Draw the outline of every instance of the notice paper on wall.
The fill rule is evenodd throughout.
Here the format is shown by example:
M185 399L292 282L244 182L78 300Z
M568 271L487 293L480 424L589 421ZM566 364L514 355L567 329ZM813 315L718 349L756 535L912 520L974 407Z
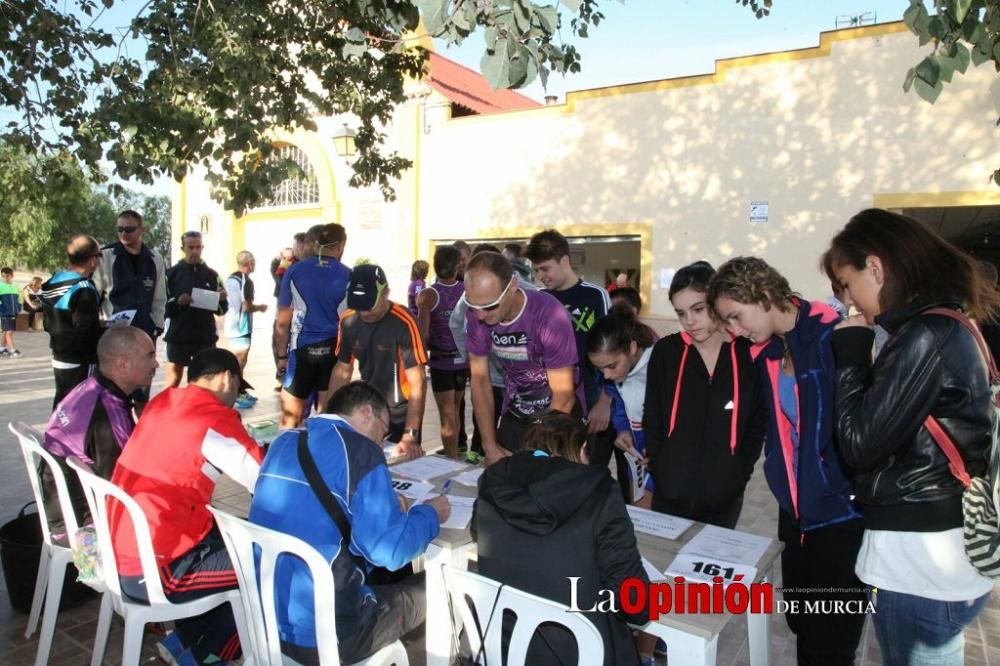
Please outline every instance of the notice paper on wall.
M437 456L425 456L411 461L391 466L389 471L394 475L401 475L420 480L427 480L448 474L455 474L465 469L469 465L449 459Z
M680 537L687 529L693 525L693 521L628 505L627 509L635 530L658 537L674 540Z
M220 300L220 294L219 292L198 288L193 288L191 295L191 306L198 309L208 310L213 312L218 309Z

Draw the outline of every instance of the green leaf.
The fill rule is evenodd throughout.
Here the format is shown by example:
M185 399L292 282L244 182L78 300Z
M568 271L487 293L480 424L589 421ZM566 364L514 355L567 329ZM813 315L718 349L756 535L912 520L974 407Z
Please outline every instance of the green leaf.
M909 92L910 89L915 79L916 75L915 68L910 68L908 71L904 80L903 87L904 92Z
M500 38L492 51L488 51L482 56L480 67L484 76L494 89L501 89L510 85L510 59L508 53L508 41Z
M914 82L914 87L917 93L921 98L930 103L934 103L942 92L943 88L943 84L939 81L933 87L920 78L916 78Z
M903 17L904 24L915 34L919 36L925 34L927 29L927 23L929 19L929 15L925 6L923 0L910 0L910 7L904 12Z
M972 5L972 0L949 0L948 4L950 11L954 17L955 21L959 25L963 23Z
M558 28L558 14L557 9L553 6L549 5L542 7L536 7L534 13L542 30L551 34Z
M528 32L531 28L531 8L521 0L514 0L512 7L513 16L515 25L519 33L523 34Z
M984 51L981 47L976 47L971 50L971 60L974 65L978 66L991 59L992 53L992 48L988 48Z
M442 31L449 18L447 10L450 0L417 0L418 5L424 18L424 24L429 34L436 36Z
M963 74L966 73L971 60L970 50L963 44L957 42L955 45L955 53L953 57L954 65L956 70Z
M929 86L933 87L939 84L941 69L936 56L927 56L916 66L915 71L917 80L925 82Z

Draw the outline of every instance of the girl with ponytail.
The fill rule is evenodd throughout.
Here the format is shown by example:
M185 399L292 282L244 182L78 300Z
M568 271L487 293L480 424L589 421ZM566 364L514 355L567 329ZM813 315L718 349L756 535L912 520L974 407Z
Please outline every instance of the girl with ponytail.
M683 330L658 341L652 350L647 373L643 427L654 487L652 506L654 510L733 529L740 517L745 489L761 451L767 422L760 377L751 357L749 341L731 337L714 317L707 299L708 284L715 272L709 263L700 261L677 270L668 292Z

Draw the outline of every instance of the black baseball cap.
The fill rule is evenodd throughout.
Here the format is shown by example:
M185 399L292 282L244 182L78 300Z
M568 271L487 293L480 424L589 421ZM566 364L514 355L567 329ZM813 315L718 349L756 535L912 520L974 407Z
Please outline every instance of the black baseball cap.
M254 388L243 377L238 360L233 353L228 350L219 348L208 348L194 355L188 367L188 382L193 381L199 377L211 375L229 371L240 379L240 392Z
M356 267L351 271L347 296L347 307L357 311L368 311L373 309L383 291L388 287L387 278L382 268L373 264L366 264Z

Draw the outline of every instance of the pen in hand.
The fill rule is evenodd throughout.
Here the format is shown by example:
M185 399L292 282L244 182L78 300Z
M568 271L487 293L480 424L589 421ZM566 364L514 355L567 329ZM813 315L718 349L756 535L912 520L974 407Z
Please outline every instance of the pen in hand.
M447 479L444 483L442 487L442 494L447 494L451 483L451 479Z

